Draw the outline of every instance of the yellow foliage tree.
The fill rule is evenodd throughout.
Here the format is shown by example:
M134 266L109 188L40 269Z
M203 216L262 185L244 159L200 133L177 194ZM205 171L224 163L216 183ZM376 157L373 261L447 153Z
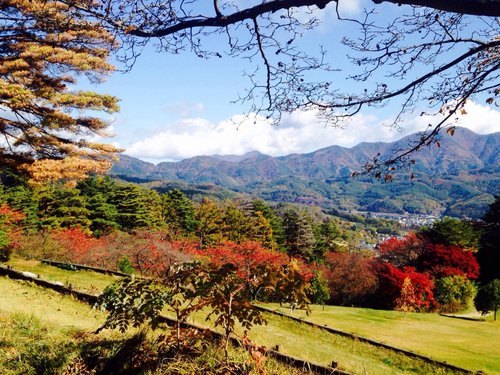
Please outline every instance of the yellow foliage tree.
M416 311L416 300L415 291L412 283L410 277L405 277L401 290L400 295L395 302L395 310L404 312L404 318L407 312L412 312Z
M42 160L61 160L69 156L73 166L79 158L79 172L101 170L108 164L101 162L109 159L119 150L113 146L88 140L95 136L106 136L106 130L109 124L101 118L87 115L87 111L105 111L110 113L119 110L116 97L87 91L71 91L78 75L85 75L94 83L102 80L115 69L107 60L110 52L116 45L113 37L96 22L92 22L75 12L73 8L59 1L41 0L2 0L0 7L0 166L36 173L38 180L44 176L43 168L58 170L60 175L46 174L51 179L63 177L66 170L74 174L71 168L54 168L54 163L43 164ZM88 0L75 0L75 4L88 3Z

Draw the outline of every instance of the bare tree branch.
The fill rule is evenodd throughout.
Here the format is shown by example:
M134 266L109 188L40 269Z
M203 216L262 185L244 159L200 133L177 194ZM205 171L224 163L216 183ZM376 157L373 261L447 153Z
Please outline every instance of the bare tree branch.
M367 165L363 172L377 174L383 168L404 164L412 153L431 143L445 124L469 99L489 97L486 103L492 103L500 94L500 70L498 63L500 56L500 21L500 0L373 0L374 10L365 10L364 14L355 18L345 18L342 14L342 0L270 0L247 4L230 0L215 0L207 6L192 0L107 0L103 2L85 2L74 0L62 0L78 12L82 12L95 19L124 41L126 59L135 58L136 49L155 39L159 49L168 53L192 52L201 58L222 57L220 43L212 50L206 40L211 37L223 36L227 43L225 53L248 60L254 67L245 73L249 80L249 88L236 100L249 105L248 114L261 115L278 125L284 114L296 111L315 110L320 120L329 125L341 126L366 107L380 108L390 103L399 107L390 124L396 128L417 110L423 114L441 115L444 108L448 111L445 121L438 120L426 134L405 150L399 150L397 155ZM327 48L334 49L331 43L314 54L311 47L300 49L300 37L320 24L318 14L331 2L336 6L336 19L328 18L326 22L341 22L356 26L360 33L344 36L342 44L353 52L349 56L350 65L345 77L354 83L346 88L337 84L333 74L343 65L335 66L337 56L325 58ZM376 13L382 3L402 4L400 15L388 21Z

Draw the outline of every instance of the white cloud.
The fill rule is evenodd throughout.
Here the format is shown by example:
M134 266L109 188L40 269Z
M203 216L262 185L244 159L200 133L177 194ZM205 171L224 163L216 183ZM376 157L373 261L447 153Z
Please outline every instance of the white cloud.
M457 125L466 127L479 134L488 134L500 131L500 112L496 110L491 106L487 105L483 105L473 102L469 102L465 107L467 113L459 118Z
M344 129L320 125L313 112L296 112L285 118L280 126L271 126L268 121L260 117L246 118L239 116L217 123L212 123L205 119L199 118L184 119L165 126L162 130L143 139L132 143L126 151L128 155L155 162L170 160L179 160L199 155L228 154L242 154L254 150L273 156L278 156L293 153L306 153L333 145L351 147L361 142L394 141L406 135L425 129L431 119L434 124L437 118L418 117L404 124L401 132L386 126L381 125L382 121L374 116L366 115L356 115ZM459 125L465 126L478 133L485 134L497 131L500 123L500 112L475 103L470 103L467 107L468 114L461 117Z
M469 101L464 108L466 113L452 117L446 125L453 125L465 127L479 134L489 134L500 131L500 112L496 110L491 106L487 105L482 105L473 101ZM413 119L407 121L403 124L404 130L404 135L414 133L419 131L426 130L429 124L436 124L444 117L440 116L435 116L426 115L414 117ZM454 120L458 117L457 121Z

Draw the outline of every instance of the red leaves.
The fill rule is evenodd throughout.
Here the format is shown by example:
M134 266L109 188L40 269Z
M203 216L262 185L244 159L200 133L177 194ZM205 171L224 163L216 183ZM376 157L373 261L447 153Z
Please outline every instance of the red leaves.
M416 272L415 268L411 267L405 267L401 270L388 263L382 263L379 269L379 279L380 285L379 292L379 296L382 300L381 303L388 307L393 307L397 299L400 295L405 279L409 278L414 289L415 305L419 307L420 310L433 307L437 304L434 299L433 290L434 286L428 275L422 273Z
M56 240L60 245L63 251L61 254L63 258L62 261L70 261L74 263L89 263L90 251L96 244L96 240L86 232L80 228L71 228L67 229L63 229L51 232L52 238Z
M437 244L427 244L422 255L419 258L416 265L419 269L431 272L432 275L436 278L453 275L463 275L469 278L476 279L479 275L479 265L475 257L470 251L466 251L457 246L448 246Z
M231 242L224 242L221 245L204 249L193 248L185 249L184 250L196 255L208 258L209 262L219 265L228 264L232 264L236 266L241 276L251 280L253 270L263 267L274 267L278 268L288 264L288 256L285 254L267 250L258 242L246 242L238 244Z
M398 238L392 237L379 244L380 259L387 261L396 266L401 266L406 265L418 257L422 250L424 245L423 240L414 233L410 233L405 237L400 239Z
M0 231L3 231L7 236L10 247L15 247L22 234L22 228L21 224L25 217L23 213L14 210L5 204L0 206Z
M336 304L347 305L362 305L366 299L377 287L377 276L374 269L374 263L373 259L354 253L328 253L326 256L325 266L329 269L326 273L330 293L331 301Z

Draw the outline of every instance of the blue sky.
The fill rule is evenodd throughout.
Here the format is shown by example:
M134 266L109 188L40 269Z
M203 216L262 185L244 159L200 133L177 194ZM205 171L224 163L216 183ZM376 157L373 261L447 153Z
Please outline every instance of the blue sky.
M225 56L221 59L201 59L190 53L175 55L155 52L151 45L143 52L130 72L113 74L105 83L90 87L96 91L112 94L120 98L121 111L109 118L115 136L107 141L126 149L126 154L153 162L179 160L198 155L223 154L241 154L254 150L275 156L309 152L335 144L350 147L362 141L390 141L425 128L430 120L423 116L405 121L403 133L383 126L391 117L393 110L390 106L379 112L364 112L354 118L345 129L326 127L318 123L313 113L295 113L285 117L279 126L271 126L263 119L241 117L247 108L240 104L231 104L250 82L241 73L252 68L245 60ZM301 42L308 50L317 49L321 43L329 50L329 56L347 72L350 68L345 58L346 50L340 47L338 42L342 35L351 32L344 23L335 22L332 6L320 13L323 24L305 36ZM468 108L468 114L461 119L461 125L483 134L499 131L500 113L489 106L470 102ZM368 0L349 0L344 10L346 15L356 15ZM388 16L399 8L390 5L376 9ZM338 73L336 82L340 87L347 84L342 73ZM224 41L215 39L207 41L213 46ZM89 88L89 84L83 83L81 88Z

